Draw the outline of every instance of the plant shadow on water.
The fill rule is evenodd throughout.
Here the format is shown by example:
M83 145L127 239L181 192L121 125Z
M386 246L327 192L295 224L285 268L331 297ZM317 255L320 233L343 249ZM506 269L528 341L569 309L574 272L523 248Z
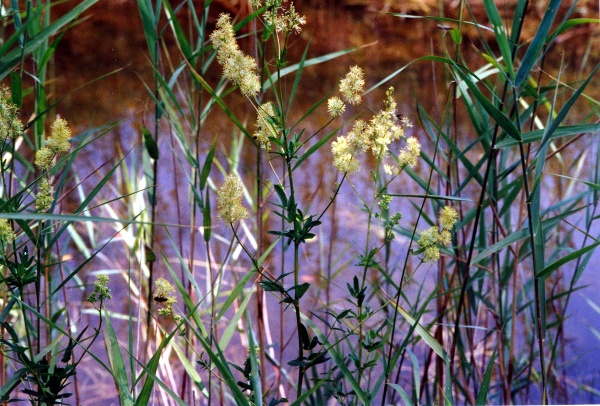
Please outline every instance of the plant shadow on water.
M58 46L52 68L55 76L45 84L51 102L67 95L49 114L67 119L77 135L73 147L95 140L77 152L64 180L55 213L94 216L94 222L74 221L44 265L62 264L57 279L86 264L46 306L53 319L40 339L42 349L60 336L54 322L76 339L86 325L97 328L95 337L76 346L77 375L68 379L73 404L277 404L285 398L305 404L488 403L599 403L600 303L593 293L600 286L593 272L600 264L592 249L600 232L596 223L598 132L597 117L600 89L593 78L560 126L582 125L541 146L544 131L526 142L523 156L507 134L518 124L521 134L548 127L600 60L590 44L599 33L580 19L558 36L538 71L533 64L519 101L501 95L502 87L519 79L498 56L510 57L508 41L495 41L493 11L476 2L466 8L482 26L460 25L450 20L416 19L416 15L443 13L459 20L457 10L408 1L402 10L384 1L297 5L299 14L308 20L301 33L263 34L261 18L247 20L237 33L241 51L265 62L260 83L269 88L247 99L224 79L209 37L221 12L233 7L226 0L188 10L188 3L140 1L94 4L89 17L69 29ZM332 144L353 131L355 119L370 120L385 108L386 92L393 85L394 122L412 121L385 154L361 156L362 170L347 175L333 167ZM333 120L327 113L327 98L338 95L340 81L354 64L365 69L366 92L359 107L347 103L345 113ZM425 246L420 233L432 226L440 234L436 217L446 204L458 209L459 219L448 245L435 242L442 259L424 263ZM229 173L242 180L239 196L250 217L223 222L220 188ZM270 150L256 148L255 125L259 102L274 101L278 110L268 116ZM384 172L383 163L398 164L406 141L413 136L422 144L417 168L404 165L399 176ZM515 63L516 71L546 12L531 5ZM112 298L99 304L86 301L98 275L109 275ZM491 172L480 215L475 213L487 164L492 159ZM24 98L20 114L32 118L40 105L37 97ZM24 174L20 185L42 176L20 163L13 173ZM4 360L3 390L17 370ZM37 288L24 291L23 301L35 309ZM545 247L536 263L530 240ZM18 390L42 387L39 379L26 381ZM20 153L26 163L43 142ZM19 244L34 246L26 233L17 231ZM550 34L569 10L562 4ZM538 224L544 235L528 233L528 222ZM13 391L11 398L32 399L31 392ZM538 344L538 322L543 322L545 344ZM236 24L252 12L239 6ZM527 156L527 176L523 176L518 158ZM30 206L21 221L37 222ZM586 2L570 16L584 18ZM493 131L503 135L490 150ZM288 46L266 48L276 38ZM515 6L501 20L508 27ZM318 63L296 66L307 48L304 60ZM397 211L403 214L397 225L390 220ZM544 150L545 165L534 159ZM492 115L499 110L509 124ZM3 203L12 197L5 186ZM473 94L492 100L491 107ZM277 77L291 65L289 76ZM540 346L546 363L540 367ZM551 264L570 258L555 269Z

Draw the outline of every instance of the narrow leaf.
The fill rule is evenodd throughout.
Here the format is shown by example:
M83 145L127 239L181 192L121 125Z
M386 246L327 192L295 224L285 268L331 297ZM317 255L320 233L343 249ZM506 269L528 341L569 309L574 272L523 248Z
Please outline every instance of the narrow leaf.
M594 250L599 244L600 246L600 241L597 242L571 253L557 260L540 270L536 276L540 278L544 278L548 276L557 269L565 264L582 256L588 252Z

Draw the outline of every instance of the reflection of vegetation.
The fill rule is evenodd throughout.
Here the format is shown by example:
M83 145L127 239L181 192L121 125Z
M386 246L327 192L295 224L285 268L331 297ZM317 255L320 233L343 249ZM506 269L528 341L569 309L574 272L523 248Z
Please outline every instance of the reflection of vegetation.
M3 80L0 107L2 193L0 201L1 330L1 400L29 399L34 404L80 403L80 394L115 386L121 404L235 403L240 404L397 404L458 404L567 402L579 393L570 386L565 326L570 301L599 241L594 232L600 173L595 163L600 150L594 134L600 131L593 114L569 122L574 108L597 113L598 102L584 93L600 65L577 67L588 75L572 84L541 69L557 37L598 21L555 17L560 1L551 0L534 35L523 41L521 29L530 16L526 1L518 1L513 15L501 17L493 2L484 2L485 23L459 18L424 17L442 25L439 54L423 57L399 68L366 92L370 68L353 66L337 88L306 109L297 101L306 86L305 69L357 51L352 49L310 59L306 51L298 62L289 60L288 49L308 21L292 5L276 0L256 1L240 21L222 13L215 29L209 29L210 3L201 10L163 0L137 1L154 76L148 87L154 112L139 119L140 138L125 154L116 143L116 162L98 166L85 176L83 153L93 148L112 127L89 130L73 137L65 119L48 120L59 100L52 93L51 60L63 34L94 1L87 0L57 20L50 19L50 5L27 1L24 10L7 10L2 24L9 35L0 48L0 76ZM411 118L398 115L396 91L387 82L402 81L402 72L434 64L447 82L446 104L429 111L419 99ZM365 94L388 89L374 113L360 104ZM477 49L462 47L465 25L480 35ZM252 113L241 117L238 103L245 103ZM213 81L206 72L223 71L223 78ZM97 386L84 383L91 369ZM328 190L326 199L317 199L317 188ZM94 272L98 276L93 287L86 282ZM98 326L86 335L88 319ZM256 125L247 125L248 117L256 117ZM209 123L219 121L219 134ZM104 349L95 341L102 334ZM464 109L466 122L456 113Z

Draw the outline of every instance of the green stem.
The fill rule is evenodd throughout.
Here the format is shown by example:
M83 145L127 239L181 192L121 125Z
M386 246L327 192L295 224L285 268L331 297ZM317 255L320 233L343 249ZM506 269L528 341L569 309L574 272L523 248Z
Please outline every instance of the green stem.
M301 328L300 305L300 301L295 291L294 296L294 306L296 315L296 319L298 340L298 361L302 361L304 358L303 353L302 332ZM294 240L294 285L299 287L299 242ZM297 385L297 398L301 397L305 369L302 365L299 370Z

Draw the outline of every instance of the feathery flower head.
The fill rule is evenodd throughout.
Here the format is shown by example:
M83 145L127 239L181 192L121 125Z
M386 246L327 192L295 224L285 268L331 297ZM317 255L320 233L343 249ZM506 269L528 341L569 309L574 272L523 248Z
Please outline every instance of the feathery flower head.
M0 90L0 142L4 142L8 139L13 139L21 133L23 132L23 126L18 116L18 107L11 103L8 99L8 88L2 87Z
M419 141L414 137L409 137L406 141L408 145L401 149L398 157L399 164L402 168L407 166L413 168L418 164L418 159L420 156L421 147Z
M364 77L364 72L361 68L357 66L353 66L348 73L345 78L340 80L339 90L342 95L344 100L348 103L354 105L358 105L361 101L361 93L365 84Z
M256 125L257 129L253 135L254 138L258 143L260 147L268 150L270 147L269 137L277 137L280 131L276 123L276 115L272 101L263 104L258 108Z
M0 243L3 245L12 243L16 237L16 235L9 222L8 219L0 219Z
M43 178L40 183L38 193L35 199L35 207L37 212L46 212L52 205L54 201L53 194L53 188L47 178Z
M40 170L45 171L51 168L52 164L55 155L48 147L43 147L36 152L35 160L35 164Z
M58 119L51 125L51 135L46 142L46 146L40 149L36 152L35 165L40 169L44 171L49 170L52 166L53 161L56 156L62 153L70 151L70 145L69 140L71 137L71 132L65 119Z
M420 233L420 237L418 241L419 246L424 249L423 254L423 262L435 262L440 256L438 244L439 240L439 234L438 227L433 226L425 230Z
M360 163L355 155L356 151L352 149L346 137L340 136L332 144L332 152L334 161L333 164L340 172L351 173L360 170Z
M361 154L365 153L371 145L371 141L369 137L368 130L366 123L362 120L357 120L354 124L351 130L347 135L348 138L352 146L355 150Z
M334 160L334 165L340 172L349 173L357 171L360 169L360 163L358 157L366 152L369 147L370 143L366 130L366 123L361 120L357 120L354 124L352 130L345 136L338 137L337 140L332 143L332 152Z
M388 152L389 146L392 142L401 138L404 136L404 126L402 122L398 124L396 109L396 103L393 96L394 88L390 87L387 91L384 103L385 108L372 118L370 123L368 132L372 141L372 152L375 157L381 158Z
M439 233L438 240L439 244L445 246L449 245L451 243L452 237L450 231L446 229L442 229Z
M423 255L423 262L434 262L438 260L440 256L440 251L438 246L434 245L430 246L428 246L424 248Z
M246 208L242 204L243 190L243 186L242 182L238 176L234 174L231 174L226 177L225 181L217 192L218 212L221 218L227 223L231 223L248 218L249 214Z
M70 151L70 145L69 140L71 137L71 130L68 128L67 121L59 118L52 124L51 129L51 137L47 141L47 146L53 153L58 154Z
M229 14L221 14L216 24L216 28L210 36L212 42L217 54L217 60L223 68L223 76L239 87L241 92L247 97L256 96L260 90L261 86L260 80L257 73L257 65L255 60L251 57L243 54L239 47L235 38L235 33Z
M441 231L435 226L421 232L418 244L423 250L423 262L435 262L440 256L439 250L440 246L446 246L450 244L452 239L450 231L458 220L458 214L455 209L448 206L446 206L440 210L438 221L441 227Z
M458 212L453 208L449 206L444 206L440 211L438 220L443 230L448 230L452 229L458 220Z
M328 113L333 117L337 117L343 114L345 110L345 105L343 101L338 97L334 96L328 99Z

